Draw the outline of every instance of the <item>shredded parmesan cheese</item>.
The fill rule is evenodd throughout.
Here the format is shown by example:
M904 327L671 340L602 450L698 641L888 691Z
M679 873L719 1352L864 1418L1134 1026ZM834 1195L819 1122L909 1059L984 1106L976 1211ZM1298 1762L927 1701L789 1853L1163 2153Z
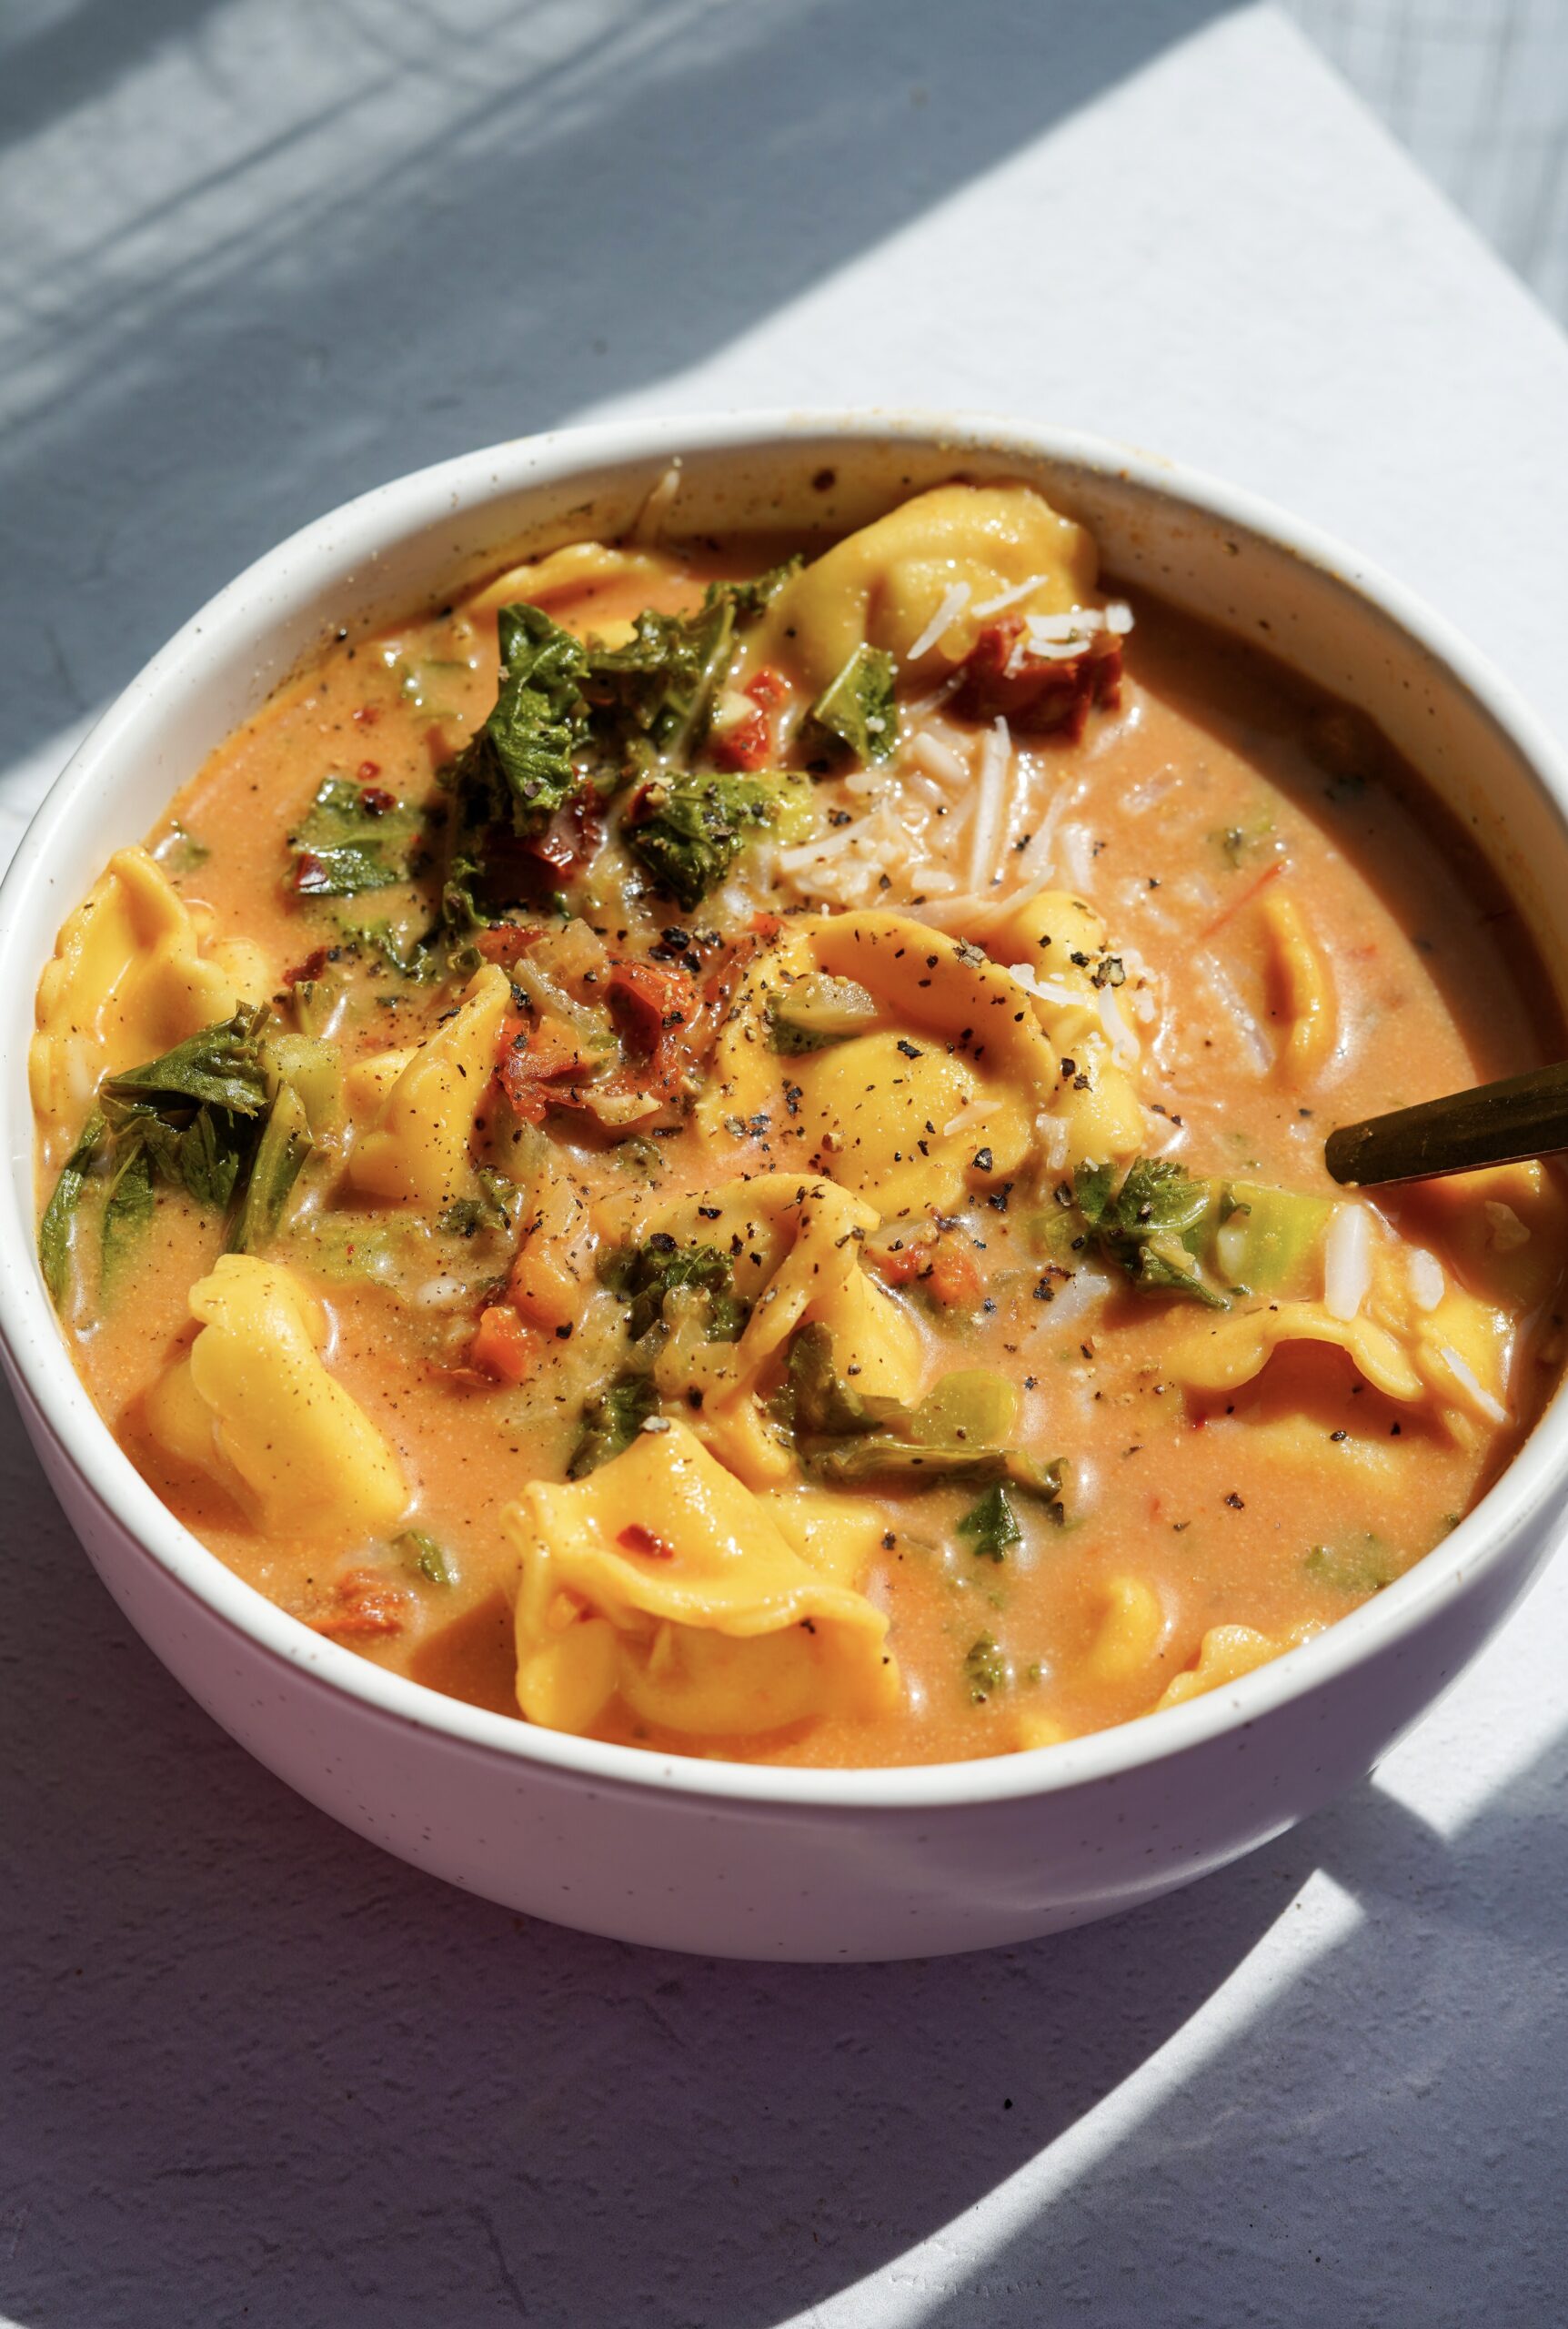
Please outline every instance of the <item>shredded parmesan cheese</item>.
M958 580L950 586L930 621L908 650L906 663L917 662L942 640L948 630L967 605L970 595L970 584Z
M1442 1265L1435 1255L1426 1249L1412 1247L1407 1257L1407 1268L1412 1297L1419 1309L1429 1313L1436 1309L1443 1298L1446 1280Z
M1336 1207L1324 1241L1324 1306L1338 1321L1348 1323L1356 1317L1372 1284L1371 1216L1365 1207L1356 1203Z

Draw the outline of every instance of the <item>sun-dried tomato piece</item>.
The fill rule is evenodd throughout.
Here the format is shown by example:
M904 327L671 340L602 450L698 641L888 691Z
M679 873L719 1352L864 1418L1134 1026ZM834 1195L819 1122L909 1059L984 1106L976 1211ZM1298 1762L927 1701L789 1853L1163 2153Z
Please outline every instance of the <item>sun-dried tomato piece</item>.
M960 668L960 683L952 703L961 717L989 721L1000 716L1025 734L1056 733L1071 741L1079 741L1092 708L1114 709L1119 701L1123 661L1121 636L1104 630L1094 632L1079 654L1056 660L1020 652L1026 628L1019 618L1009 618L982 630Z
M399 1632L407 1621L411 1596L374 1568L348 1571L332 1585L325 1606L317 1605L304 1612L305 1621L316 1631L337 1640L352 1640L387 1638Z

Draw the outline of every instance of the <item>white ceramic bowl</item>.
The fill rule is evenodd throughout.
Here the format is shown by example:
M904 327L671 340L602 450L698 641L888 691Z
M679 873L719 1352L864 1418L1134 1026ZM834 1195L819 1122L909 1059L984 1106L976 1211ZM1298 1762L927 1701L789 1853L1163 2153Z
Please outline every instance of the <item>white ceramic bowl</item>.
M176 1522L139 1477L86 1398L61 1341L34 1256L33 1140L25 1070L35 983L60 924L115 847L139 836L206 755L340 623L369 628L426 602L513 550L623 529L673 456L683 461L679 519L694 531L758 524L849 527L951 473L1024 475L1096 531L1109 571L1271 648L1300 672L1369 711L1471 829L1521 905L1560 994L1568 990L1568 766L1507 685L1433 614L1352 555L1235 490L1101 441L1013 423L882 415L735 418L592 428L509 443L400 479L320 519L253 566L182 630L103 718L44 803L0 893L0 987L5 1027L0 1104L0 1348L45 1469L100 1575L155 1653L235 1738L320 1808L405 1859L508 1906L580 1929L682 1950L754 1958L894 1958L1014 1941L1138 1904L1268 1840L1362 1775L1473 1654L1523 1590L1549 1548L1568 1489L1568 1417L1561 1396L1479 1508L1405 1578L1303 1648L1191 1705L1070 1743L990 1760L898 1770L799 1771L678 1759L560 1736L467 1707L375 1667L310 1631L239 1580Z

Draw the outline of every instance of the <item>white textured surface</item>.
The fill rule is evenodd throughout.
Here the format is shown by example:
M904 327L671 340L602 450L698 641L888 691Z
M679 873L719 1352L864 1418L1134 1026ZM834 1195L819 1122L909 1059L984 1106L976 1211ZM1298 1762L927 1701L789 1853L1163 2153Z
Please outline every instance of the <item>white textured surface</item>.
M1045 2324L1547 2324L1563 2317L1568 1746L1561 1685L1568 1569L1562 1567L1446 1703L1356 1796L1240 1869L1121 1923L990 1958L881 1970L764 1971L653 1957L532 1927L417 1877L311 1814L210 1728L126 1634L75 1550L8 1415L0 1429L7 1588L0 1606L0 2319L33 2329L159 2329L187 2322L435 2329L526 2318L558 2329L1036 2329ZM502 6L498 0L18 0L0 27L0 382L7 812L25 812L77 722L236 564L345 491L462 445L612 406L878 398L1010 406L1121 433L1224 470L1361 541L1470 628L1566 727L1560 544L1568 533L1568 348L1271 15L1157 0L1101 12L1020 0Z

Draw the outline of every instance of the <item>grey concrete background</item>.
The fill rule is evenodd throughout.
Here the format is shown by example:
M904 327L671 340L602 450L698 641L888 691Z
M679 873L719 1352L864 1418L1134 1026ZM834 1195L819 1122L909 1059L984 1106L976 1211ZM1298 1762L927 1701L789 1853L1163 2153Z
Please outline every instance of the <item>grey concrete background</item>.
M945 1964L776 1971L660 1958L528 1924L420 1878L333 1828L244 1758L180 1695L117 1619L46 1496L7 1402L0 1433L0 2320L21 2328L457 2329L523 2319L561 2329L1038 2329L1050 2323L1467 2324L1536 2329L1562 2315L1567 1732L1559 1709L1568 1583L1553 1580L1376 1781L1246 1865L1140 1916L1032 1948ZM1210 461L1367 540L1483 635L1562 717L1559 547L1568 520L1568 352L1269 14L1172 0L1101 9L1039 0L12 0L0 14L0 816L14 831L83 720L239 564L342 495L428 458L597 408L835 396L960 395L1106 426Z

